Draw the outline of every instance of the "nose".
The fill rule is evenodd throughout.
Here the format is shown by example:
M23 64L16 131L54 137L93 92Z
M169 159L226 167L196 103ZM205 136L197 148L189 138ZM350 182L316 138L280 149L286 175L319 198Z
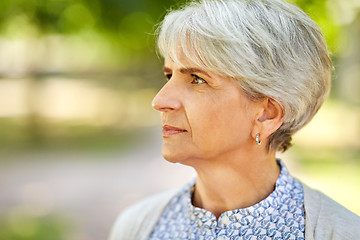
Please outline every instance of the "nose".
M179 92L179 87L176 87L175 82L169 80L162 88L157 94L154 98L152 102L152 107L156 110L163 112L173 111L176 110L180 109L182 104L181 103Z

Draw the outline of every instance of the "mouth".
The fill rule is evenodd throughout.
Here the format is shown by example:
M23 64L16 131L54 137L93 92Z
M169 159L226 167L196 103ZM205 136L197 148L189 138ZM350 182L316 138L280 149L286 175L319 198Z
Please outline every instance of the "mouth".
M187 130L178 128L170 125L163 125L162 136L165 137L169 137L169 136L178 134L182 133L187 132Z

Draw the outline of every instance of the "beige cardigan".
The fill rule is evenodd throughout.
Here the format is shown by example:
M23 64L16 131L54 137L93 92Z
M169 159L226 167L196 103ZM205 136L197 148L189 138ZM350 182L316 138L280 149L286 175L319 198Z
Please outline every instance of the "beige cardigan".
M360 239L360 217L348 210L319 191L314 190L303 184L304 189L305 221L305 239L308 240L355 240ZM109 240L146 240L151 233L163 211L169 202L179 190L162 193L144 200L132 206L124 211L119 216L113 227Z

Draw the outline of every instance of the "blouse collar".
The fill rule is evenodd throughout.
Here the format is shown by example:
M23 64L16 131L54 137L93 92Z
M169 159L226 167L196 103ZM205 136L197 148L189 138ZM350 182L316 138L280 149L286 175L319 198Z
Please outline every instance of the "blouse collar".
M267 197L265 199L254 205L249 207L227 211L221 214L217 221L216 218L212 213L204 209L193 206L191 200L193 193L196 179L194 179L186 186L187 192L186 202L189 215L191 221L200 227L211 228L228 228L232 226L245 225L249 224L255 218L268 218L273 212L281 214L281 212L289 209L289 200L297 200L302 201L302 187L298 185L298 181L291 176L282 161L278 160L277 161L281 169L280 174L276 182L274 191Z

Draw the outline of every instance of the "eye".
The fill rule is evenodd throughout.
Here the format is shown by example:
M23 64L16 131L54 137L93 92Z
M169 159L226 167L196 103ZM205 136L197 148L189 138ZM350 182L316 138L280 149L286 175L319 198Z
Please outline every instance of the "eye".
M171 79L172 75L173 74L165 74L166 79L169 80Z
M192 84L199 85L200 84L207 83L205 80L201 78L196 75L193 75L192 73L192 77L193 79Z

